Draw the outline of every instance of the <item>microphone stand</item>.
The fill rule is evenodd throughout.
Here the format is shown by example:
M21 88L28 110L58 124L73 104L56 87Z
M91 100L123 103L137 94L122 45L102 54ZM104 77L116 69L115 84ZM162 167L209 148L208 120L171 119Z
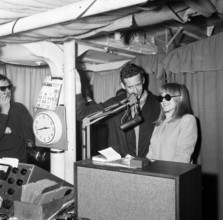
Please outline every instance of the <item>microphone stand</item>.
M90 125L91 125L103 119L108 116L118 112L127 106L131 104L131 102L129 102L125 103L127 99L125 99L120 102L116 104L110 106L106 108L102 111L99 111L95 113L89 115L82 120L82 159L86 159L91 157L91 153L90 134ZM132 104L134 104L133 102Z

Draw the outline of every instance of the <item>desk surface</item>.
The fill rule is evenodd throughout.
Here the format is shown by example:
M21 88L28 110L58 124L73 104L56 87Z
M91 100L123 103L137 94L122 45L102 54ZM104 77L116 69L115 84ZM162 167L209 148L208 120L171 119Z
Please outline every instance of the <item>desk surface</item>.
M115 166L110 166L109 164L98 162L92 161L91 159L87 159L87 160L78 161L74 163L75 167L79 166L84 167L100 169L110 170L114 171L132 173L144 175L161 176L171 177L175 178L187 173L190 171L195 170L199 172L201 172L201 166L196 164L191 164L174 162L164 161L159 161L159 160L152 162L147 166L142 168L134 168L128 167L130 168Z

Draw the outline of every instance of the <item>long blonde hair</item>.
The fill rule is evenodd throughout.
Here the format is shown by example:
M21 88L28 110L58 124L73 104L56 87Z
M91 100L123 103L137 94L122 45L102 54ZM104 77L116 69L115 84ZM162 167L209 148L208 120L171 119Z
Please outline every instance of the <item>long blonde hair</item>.
M169 94L172 96L177 96L175 97L171 97L175 100L176 104L176 108L175 109L171 120L175 120L182 117L183 115L188 114L193 114L193 112L191 108L189 96L189 93L185 85L180 84L176 83L165 83L160 89L160 93L164 93ZM161 109L160 114L156 122L155 121L156 125L157 125L161 124L165 119L165 114L162 108Z

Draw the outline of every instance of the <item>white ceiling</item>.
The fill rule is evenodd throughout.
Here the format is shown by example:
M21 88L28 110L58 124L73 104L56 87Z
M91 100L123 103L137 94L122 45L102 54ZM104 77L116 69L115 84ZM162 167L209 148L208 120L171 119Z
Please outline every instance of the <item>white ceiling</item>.
M147 54L166 53L175 48L187 45L201 39L206 38L223 30L223 21L222 19L223 5L220 1L208 0L199 1L187 0L183 1L165 0L141 0L122 1L100 0L21 0L19 1L9 0L0 1L0 46L0 60L17 64L30 65L34 65L45 64L40 58L37 58L25 48L21 48L20 44L44 41L48 41L60 44L69 39L76 39L80 45L89 45L89 51L85 51L82 55L78 57L78 62L101 64L112 62L126 61L139 54ZM19 49L20 53L16 53L17 49Z

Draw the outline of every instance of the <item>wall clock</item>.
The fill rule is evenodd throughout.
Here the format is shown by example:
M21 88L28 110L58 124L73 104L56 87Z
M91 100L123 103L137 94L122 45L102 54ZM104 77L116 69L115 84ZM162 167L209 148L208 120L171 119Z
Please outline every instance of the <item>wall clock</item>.
M62 149L67 149L66 132L65 110L66 109L62 106L58 106L55 111L48 110L42 109L34 109L33 130L35 136L36 142L36 146L49 147L49 148Z
M45 144L52 144L58 142L62 134L62 124L58 116L55 112L51 111L44 111L37 114L34 119L33 126L33 130L36 137L39 141Z

